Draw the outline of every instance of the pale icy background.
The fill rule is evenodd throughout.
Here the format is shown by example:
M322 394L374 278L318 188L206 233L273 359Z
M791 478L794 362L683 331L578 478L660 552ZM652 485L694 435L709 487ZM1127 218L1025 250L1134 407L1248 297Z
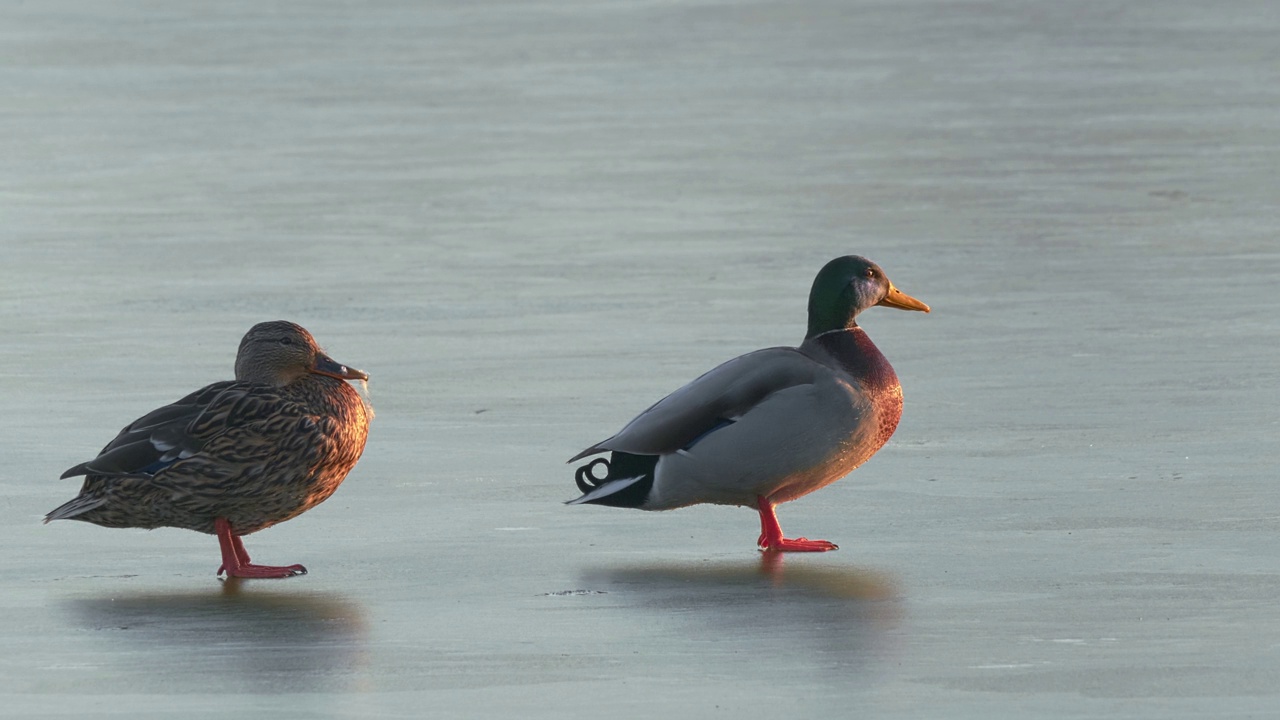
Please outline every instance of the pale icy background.
M768 2L40 2L0 4L0 302L4 464L0 468L0 715L158 717L886 718L1261 717L1280 708L1280 320L1280 7L1273 0ZM659 515L560 505L576 494L565 460L693 376L743 351L801 340L808 283L828 258L865 253L935 312L868 311L862 322L900 373L907 409L895 440L851 478L781 509L784 529L841 543L841 551L761 568L753 513L709 506ZM365 458L327 505L248 540L255 560L308 565L311 575L283 582L219 583L214 539L181 530L123 531L39 520L79 486L56 478L140 414L230 373L237 340L252 323L282 317L307 325L338 360L369 371L377 416Z

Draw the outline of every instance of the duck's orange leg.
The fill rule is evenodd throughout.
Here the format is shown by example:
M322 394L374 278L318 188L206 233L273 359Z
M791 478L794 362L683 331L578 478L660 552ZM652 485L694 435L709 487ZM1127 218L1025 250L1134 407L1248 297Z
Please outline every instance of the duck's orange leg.
M757 496L757 502L761 523L762 532L758 540L758 546L762 549L783 552L822 552L839 549L836 544L823 540L810 540L803 538L785 539L775 514L775 505L762 496Z
M308 573L306 568L299 564L287 566L253 565L240 537L233 534L229 522L224 518L215 518L215 532L219 540L223 563L217 571L218 576L226 572L228 577L251 578L284 578Z

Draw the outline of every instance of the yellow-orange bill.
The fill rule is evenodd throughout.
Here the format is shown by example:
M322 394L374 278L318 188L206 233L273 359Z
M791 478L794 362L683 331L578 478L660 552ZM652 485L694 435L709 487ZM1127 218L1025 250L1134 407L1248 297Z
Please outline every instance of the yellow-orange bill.
M889 293L878 305L886 306L906 310L911 310L920 311L928 313L930 309L928 305L902 292L890 283Z

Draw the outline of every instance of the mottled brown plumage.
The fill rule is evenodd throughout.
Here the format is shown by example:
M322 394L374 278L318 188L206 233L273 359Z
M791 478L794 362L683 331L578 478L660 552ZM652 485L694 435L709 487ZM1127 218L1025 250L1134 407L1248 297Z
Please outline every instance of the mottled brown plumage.
M256 324L243 338L236 360L236 380L214 383L131 423L94 459L67 470L62 477L87 476L78 497L49 513L45 520L76 519L108 527L179 527L219 535L227 573L249 577L290 575L306 571L300 567L269 568L277 573L235 572L239 567L264 568L250 564L238 537L290 519L330 497L360 457L366 440L369 418L364 403L346 379L368 379L364 373L338 364L321 351L308 331L294 323L279 321Z

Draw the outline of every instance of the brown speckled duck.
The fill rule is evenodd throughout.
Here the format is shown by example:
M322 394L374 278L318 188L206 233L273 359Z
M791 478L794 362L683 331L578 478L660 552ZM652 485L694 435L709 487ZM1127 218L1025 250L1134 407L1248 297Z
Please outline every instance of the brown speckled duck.
M367 438L369 415L361 398L346 380L367 380L367 374L335 362L322 351L308 331L289 321L257 323L241 340L235 364L235 380L218 382L147 414L124 428L94 459L67 470L61 477L87 476L77 497L47 514L45 520L76 519L107 527L180 527L218 536L223 563L218 571L231 577L274 578L305 574L303 565L271 566L252 564L240 537L295 517L331 496L360 457Z

